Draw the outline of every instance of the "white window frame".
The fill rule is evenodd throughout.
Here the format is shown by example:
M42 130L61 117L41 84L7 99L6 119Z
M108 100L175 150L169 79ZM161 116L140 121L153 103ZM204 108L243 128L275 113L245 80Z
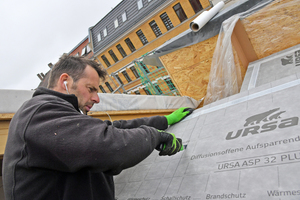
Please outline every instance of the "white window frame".
M107 35L107 28L104 28L103 31L103 36L106 37Z
M81 56L85 55L86 53L86 47L84 47L81 52Z
M138 10L142 9L143 8L143 4L142 0L137 0Z
M114 22L115 29L116 28L119 26L118 21L118 20L117 18Z
M127 16L125 11L122 15L122 20L124 23L127 19Z
M88 53L92 50L91 49L88 44L86 47L87 48L86 53Z
M97 36L98 42L102 41L101 40L101 36L100 32Z

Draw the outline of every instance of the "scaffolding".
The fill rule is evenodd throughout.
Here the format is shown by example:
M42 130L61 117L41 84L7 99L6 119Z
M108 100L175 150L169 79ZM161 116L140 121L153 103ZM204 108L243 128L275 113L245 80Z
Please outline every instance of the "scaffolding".
M118 71L124 70L126 68L133 65L136 71L136 73L139 78L134 81L138 82L132 86L132 83L124 84L116 76L117 72L111 74L117 81L119 85L112 93L116 93L118 91L119 93L132 94L160 95L167 96L181 96L179 92L173 83L167 71L164 67L148 65L144 64L143 58L153 52L150 52L133 61L129 64Z
M136 60L134 61L133 62L135 67L140 77L141 83L143 86L143 88L148 95L156 95L175 96L180 96L179 92L178 91L172 81L165 68L163 67L152 66L146 65L140 60Z

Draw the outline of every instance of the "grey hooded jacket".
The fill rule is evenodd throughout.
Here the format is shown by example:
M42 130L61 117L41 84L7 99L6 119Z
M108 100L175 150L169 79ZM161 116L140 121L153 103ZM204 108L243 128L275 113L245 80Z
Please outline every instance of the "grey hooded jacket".
M125 121L116 121L112 124L108 121L104 121L79 113L77 98L73 95L67 95L44 88L38 88L31 99L23 104L11 120L3 163L3 186L6 200L23 200L27 199L44 200L98 200L102 199L109 200L115 197L114 190L113 175L119 174L122 170L136 165L148 156L160 143L160 135L157 129L163 130L168 127L166 118L161 116Z

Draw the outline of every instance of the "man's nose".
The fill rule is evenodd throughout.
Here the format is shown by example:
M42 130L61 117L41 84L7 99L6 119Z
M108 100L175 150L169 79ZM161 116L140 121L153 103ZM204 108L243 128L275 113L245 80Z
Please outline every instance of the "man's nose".
M100 101L99 97L97 93L94 93L92 97L92 101L96 103L99 103Z

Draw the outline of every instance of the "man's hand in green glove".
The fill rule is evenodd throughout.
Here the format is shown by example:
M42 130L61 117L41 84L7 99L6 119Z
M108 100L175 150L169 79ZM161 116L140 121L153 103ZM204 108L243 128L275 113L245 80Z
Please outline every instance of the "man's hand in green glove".
M162 156L166 155L170 156L175 154L180 151L181 151L182 147L182 141L180 138L176 138L174 134L173 133L169 133L164 131L158 130L159 131L161 135L161 139L160 144L155 148L159 151L160 151L159 155Z
M168 124L168 125L172 125L182 120L189 115L194 111L194 109L186 107L182 107L178 109L170 114L171 115L166 115L165 117L167 118Z

